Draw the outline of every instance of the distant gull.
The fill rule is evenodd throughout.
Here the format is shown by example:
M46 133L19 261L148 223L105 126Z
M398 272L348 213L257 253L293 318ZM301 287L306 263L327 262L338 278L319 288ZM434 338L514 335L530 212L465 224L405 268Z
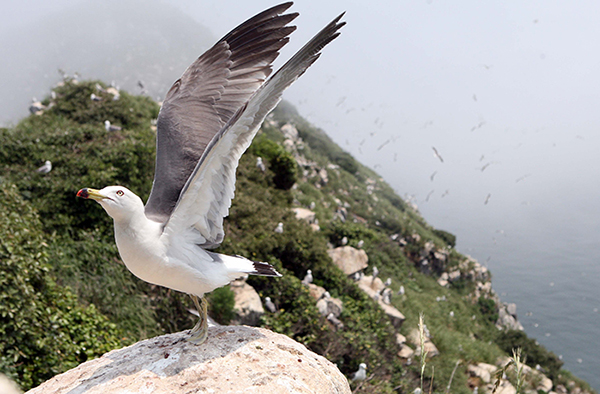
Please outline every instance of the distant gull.
M344 246L348 244L348 238L345 236L344 236L341 241L341 245Z
M277 309L276 308L275 304L272 301L270 297L266 297L265 300L265 306L271 313L275 313Z
M45 174L49 173L52 169L52 165L51 161L47 160L46 160L43 166L40 167L36 170L38 173Z
M283 223L281 222L280 221L274 231L275 233L279 233L279 234L283 233L284 229L283 228Z
M46 107L39 101L34 97L33 96L29 109L30 113L36 115L41 114Z
M443 159L435 147L432 147L434 153L434 157L438 158L440 161L441 162L443 163L444 161Z
M91 100L96 102L104 100L102 98L102 97L97 96L96 94L92 93L90 96L90 98Z
M316 203L313 201L312 201L309 206L310 210L314 210L316 206Z
M234 195L236 170L241 156L249 146L265 118L280 101L284 91L317 60L322 49L339 35L339 30L346 22L340 22L343 14L337 17L304 46L270 78L273 62L296 27L286 25L297 17L297 13L283 14L293 3L287 2L262 12L235 28L195 61L172 86L165 97L158 119L157 132L156 169L152 189L145 208L140 197L122 186L110 186L100 190L84 188L76 195L97 201L114 220L116 241L121 258L130 271L144 281L190 294L200 315L199 321L191 331L191 343L203 343L208 336L206 294L244 275L282 276L270 265L263 262L255 262L239 256L229 256L208 251L222 243L224 236L223 219L228 213Z
M112 125L110 121L109 120L105 120L104 125L107 132L110 132L119 131L123 129L119 126Z
M357 245L357 246L360 250L364 245L364 240L359 240L358 244Z
M264 173L266 170L266 168L263 162L261 157L258 157L256 162L256 166L260 171Z
M491 197L491 193L488 193L484 202L484 205L487 205Z
M372 278L372 282L374 282L374 281L377 277L379 273L379 271L377 267L375 266L373 267Z
M313 280L312 271L309 269L306 274L303 280L302 279L302 283L308 285L306 284L312 283Z
M397 293L397 295L404 295L405 293L405 289L403 285L401 285Z
M336 328L337 330L341 330L344 328L344 324L338 319L337 319L333 313L329 313L327 316L327 320L331 322Z
M432 181L433 183L434 178L437 173L437 171L434 171L430 176L430 181Z
M352 381L362 381L366 379L366 374L367 366L364 362L359 365L359 369L353 374Z
M389 279L388 277L384 283L384 286L389 287L390 287L392 283L392 279L390 276Z

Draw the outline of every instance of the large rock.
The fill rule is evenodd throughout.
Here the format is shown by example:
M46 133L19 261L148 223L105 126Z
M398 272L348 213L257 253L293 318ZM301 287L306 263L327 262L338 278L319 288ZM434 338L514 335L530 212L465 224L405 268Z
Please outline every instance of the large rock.
M305 208L298 207L296 208L292 208L292 210L295 214L296 219L300 220L304 220L308 222L309 223L314 223L316 216L315 212Z
M497 367L493 365L484 363L479 363L475 365L468 365L467 370L472 376L479 378L482 382L486 384L491 383L495 373L497 369Z
M185 340L189 334L185 332L166 335L142 341L128 347L110 352L99 358L82 364L76 368L55 377L28 392L32 394L51 393L86 393L91 394L122 393L262 393L316 393L347 394L351 393L347 380L334 364L284 335L277 334L265 329L241 326L210 327L207 341L201 345L193 345Z
M392 324L396 329L400 328L405 320L405 317L399 310L392 306L386 304L380 300L378 300L379 305L384 311L389 318Z
M336 318L340 316L343 310L343 301L337 298L329 297L327 298L322 298L317 302L316 306L319 311L321 315L327 317L331 312Z
M20 394L21 390L19 388L16 383L15 383L6 376L5 375L0 373L0 394Z
M336 265L347 275L351 275L366 268L368 265L368 257L365 251L363 250L356 249L350 246L342 246L328 251L328 253Z
M230 287L235 296L234 306L233 310L236 315L231 324L258 325L261 317L265 312L260 297L253 287L249 285L243 280L237 280L231 283Z

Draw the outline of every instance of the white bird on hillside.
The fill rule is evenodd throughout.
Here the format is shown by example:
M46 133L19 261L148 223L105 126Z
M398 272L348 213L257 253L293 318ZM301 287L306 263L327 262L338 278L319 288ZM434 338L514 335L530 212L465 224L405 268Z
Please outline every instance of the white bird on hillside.
M41 114L46 107L39 101L34 97L33 96L29 109L30 113L35 115L40 114Z
M46 174L50 172L52 169L52 165L51 161L47 160L46 160L43 166L40 167L35 171L42 174Z
M96 95L97 94L92 93L90 96L90 98L91 100L96 102L104 100L103 99L103 98Z
M279 234L283 233L284 229L283 228L283 223L281 222L279 222L277 226L274 231L274 232Z
M312 271L309 269L306 274L302 281L302 283L308 285L306 284L312 283L313 280Z
M359 369L353 374L352 381L362 381L366 379L366 374L367 366L364 362L359 365Z
M360 250L364 245L364 240L360 240L357 245L357 246Z
M384 286L389 287L390 287L392 283L392 280L389 276L384 283Z
M404 295L405 293L405 289L403 285L401 285L397 293L397 295Z
M113 132L122 130L123 129L119 126L112 125L110 121L109 120L105 120L104 125L107 132Z
M258 157L256 163L257 168L262 172L264 173L266 170L266 168L261 157Z
M344 324L338 318L337 319L333 313L329 313L327 317L326 317L328 321L332 323L336 328L337 330L341 330L344 328Z
M272 301L270 297L266 297L265 300L265 306L271 313L275 313L277 310L276 306L275 305Z
M275 73L270 77L273 62L295 27L286 25L297 17L298 13L282 14L293 4L289 2L268 9L238 26L197 59L170 88L160 110L157 127L156 170L152 189L146 205L134 193L122 186L109 186L101 190L81 189L77 195L97 201L114 220L116 241L121 258L130 271L144 281L190 294L200 314L200 320L192 330L191 342L202 343L208 338L207 305L203 295L246 274L281 276L272 266L263 262L255 262L242 257L219 254L206 250L218 246L224 239L223 218L228 214L234 194L236 170L241 156L249 146L265 118L280 101L284 91L317 60L322 49L339 35L339 30L345 23L340 21L342 14L331 22Z
M341 245L344 246L348 244L348 238L345 236L344 236L341 241Z
M373 268L372 279L372 283L374 282L377 277L379 273L379 271L377 267L375 265Z

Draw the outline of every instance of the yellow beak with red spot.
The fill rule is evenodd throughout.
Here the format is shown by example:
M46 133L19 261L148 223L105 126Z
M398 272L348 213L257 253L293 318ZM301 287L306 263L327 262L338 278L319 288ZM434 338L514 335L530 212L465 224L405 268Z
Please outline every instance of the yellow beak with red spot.
M79 197L87 199L91 199L96 201L100 201L108 198L108 197L101 194L99 190L94 189L90 188L84 188L80 190L79 190L77 194L77 197Z

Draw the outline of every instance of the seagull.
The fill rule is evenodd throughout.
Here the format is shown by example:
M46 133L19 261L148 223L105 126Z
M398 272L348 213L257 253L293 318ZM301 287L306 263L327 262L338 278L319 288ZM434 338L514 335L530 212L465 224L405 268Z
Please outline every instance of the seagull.
M333 313L329 313L327 317L326 317L328 321L329 321L335 326L337 330L341 330L344 328L344 324L338 319L337 319Z
M116 126L112 125L110 121L106 119L104 123L106 131L109 132L120 131L122 128L120 126Z
M363 247L364 245L364 240L359 240L358 244L357 245L357 246L359 249Z
M392 280L390 276L389 279L388 277L384 283L384 286L389 287L391 286L392 282Z
M272 301L270 297L266 297L265 300L265 305L268 310L272 313L275 313L277 309L275 305Z
M256 162L256 166L260 171L264 173L266 170L266 168L263 162L261 157L258 157Z
M42 112L46 107L39 101L34 97L33 96L29 109L30 113L35 115L39 114L43 113Z
M375 266L373 267L372 280L372 284L377 277L379 273L379 271L377 267Z
M348 238L345 236L344 236L341 241L341 245L344 246L348 244Z
M281 222L280 221L274 231L275 232L279 234L283 233L284 229L283 231L283 223Z
M397 293L397 295L403 295L405 294L405 290L403 285L401 285Z
M157 147L154 183L145 207L141 198L123 186L109 186L99 190L88 188L81 189L76 196L97 201L114 220L116 243L123 262L134 275L147 282L190 294L200 315L198 323L191 331L190 342L197 344L203 343L208 335L206 294L246 274L280 277L279 273L268 263L252 261L243 257L223 255L209 250L220 245L224 237L223 217L227 216L234 195L236 170L241 156L249 146L265 118L281 100L282 93L316 61L322 49L339 35L339 29L346 24L340 21L344 13L338 16L303 47L271 77L272 64L296 27L287 25L297 17L297 13L283 14L293 3L287 2L265 10L238 26L192 63L166 94L157 122Z
M52 165L51 161L47 160L46 160L43 166L40 167L35 171L42 174L46 174L50 172L52 169Z
M443 159L435 147L432 147L432 148L434 152L434 157L438 158L440 161L441 162L443 163L444 161Z
M93 101L97 101L96 102L104 100L102 98L102 97L97 96L97 95L93 93L90 95L90 99Z
M312 271L309 269L306 274L303 280L302 279L302 283L308 285L306 284L312 283L313 280Z
M359 365L359 369L353 374L352 381L362 381L366 379L366 372L367 366L364 362Z

